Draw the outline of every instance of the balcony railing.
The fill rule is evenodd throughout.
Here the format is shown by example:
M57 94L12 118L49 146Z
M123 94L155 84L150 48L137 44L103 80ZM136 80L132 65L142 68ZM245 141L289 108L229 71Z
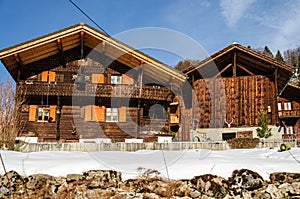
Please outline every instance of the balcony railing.
M279 118L292 117L300 117L300 110L280 110L282 111L278 111Z
M40 82L33 82L27 83L21 82L18 84L18 88L26 92L26 95L37 95L60 96L81 96L104 97L129 98L135 98L155 100L172 101L172 93L169 88L162 87L156 86L151 86L143 85L142 88L140 86L120 84L116 85L106 84L85 84L83 87L79 88L74 84L70 83L49 83L51 84Z

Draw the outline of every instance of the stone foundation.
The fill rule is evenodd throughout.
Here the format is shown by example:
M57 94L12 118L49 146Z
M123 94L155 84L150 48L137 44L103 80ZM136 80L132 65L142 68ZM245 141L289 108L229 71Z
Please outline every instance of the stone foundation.
M73 198L80 199L90 198L139 199L148 198L148 199L171 198L201 198L205 199L212 198L225 198L229 199L248 198L296 198L300 197L300 173L271 173L269 181L265 180L257 173L253 171L245 169L233 171L232 176L227 179L211 174L196 176L194 178L185 180L167 180L155 175L142 174L139 178L122 181L120 172L109 170L93 170L87 171L82 174L70 174L65 177L55 177L44 174L37 174L26 177L20 176L16 171L10 171L0 178L0 198L20 198L24 199L41 198L60 198L69 199ZM155 170L151 174L156 173Z

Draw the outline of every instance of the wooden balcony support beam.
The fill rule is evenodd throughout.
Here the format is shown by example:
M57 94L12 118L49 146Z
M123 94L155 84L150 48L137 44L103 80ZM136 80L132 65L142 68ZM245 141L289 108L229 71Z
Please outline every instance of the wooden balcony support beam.
M219 77L217 76L222 76L220 75L228 69L228 68L232 66L231 62L230 64L229 64L219 72L213 77L213 79Z
M243 66L239 64L237 66L249 74L253 76L255 75L255 74Z

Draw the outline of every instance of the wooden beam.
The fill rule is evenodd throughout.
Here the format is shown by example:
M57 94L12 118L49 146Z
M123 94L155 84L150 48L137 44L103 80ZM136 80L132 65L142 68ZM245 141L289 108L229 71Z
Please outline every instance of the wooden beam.
M81 45L80 49L81 59L83 59L84 53L84 32L82 29L80 32L80 47Z
M254 77L255 74L243 66L239 64L236 65L243 70L251 75L253 75Z
M236 77L236 69L237 63L236 50L234 50L233 55L233 77Z
M15 59L20 66L24 66L24 64L21 59L18 53L15 53L14 56Z
M15 52L14 57L17 62L17 81L19 81L21 76L21 72L20 68L25 66L24 65L24 64L20 57L18 53L16 53Z
M232 63L229 64L219 72L213 77L213 79L218 77L219 76L230 67L232 66Z
M64 56L64 52L63 47L61 41L61 40L59 37L57 40L57 44L59 51L62 56Z

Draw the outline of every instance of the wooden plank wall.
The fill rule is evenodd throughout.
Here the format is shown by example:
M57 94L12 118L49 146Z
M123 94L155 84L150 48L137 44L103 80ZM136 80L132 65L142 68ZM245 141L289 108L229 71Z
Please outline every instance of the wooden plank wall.
M266 110L268 106L272 106L272 111L276 111L277 104L274 86L274 83L269 78L262 76L244 76L246 77L209 79L199 79L194 82L197 102L193 102L194 106L193 109L195 118L199 121L198 128L217 128L224 127L225 124L224 119L229 123L233 120L231 126L256 126L258 123L258 110ZM277 118L275 113L271 122L275 123Z

